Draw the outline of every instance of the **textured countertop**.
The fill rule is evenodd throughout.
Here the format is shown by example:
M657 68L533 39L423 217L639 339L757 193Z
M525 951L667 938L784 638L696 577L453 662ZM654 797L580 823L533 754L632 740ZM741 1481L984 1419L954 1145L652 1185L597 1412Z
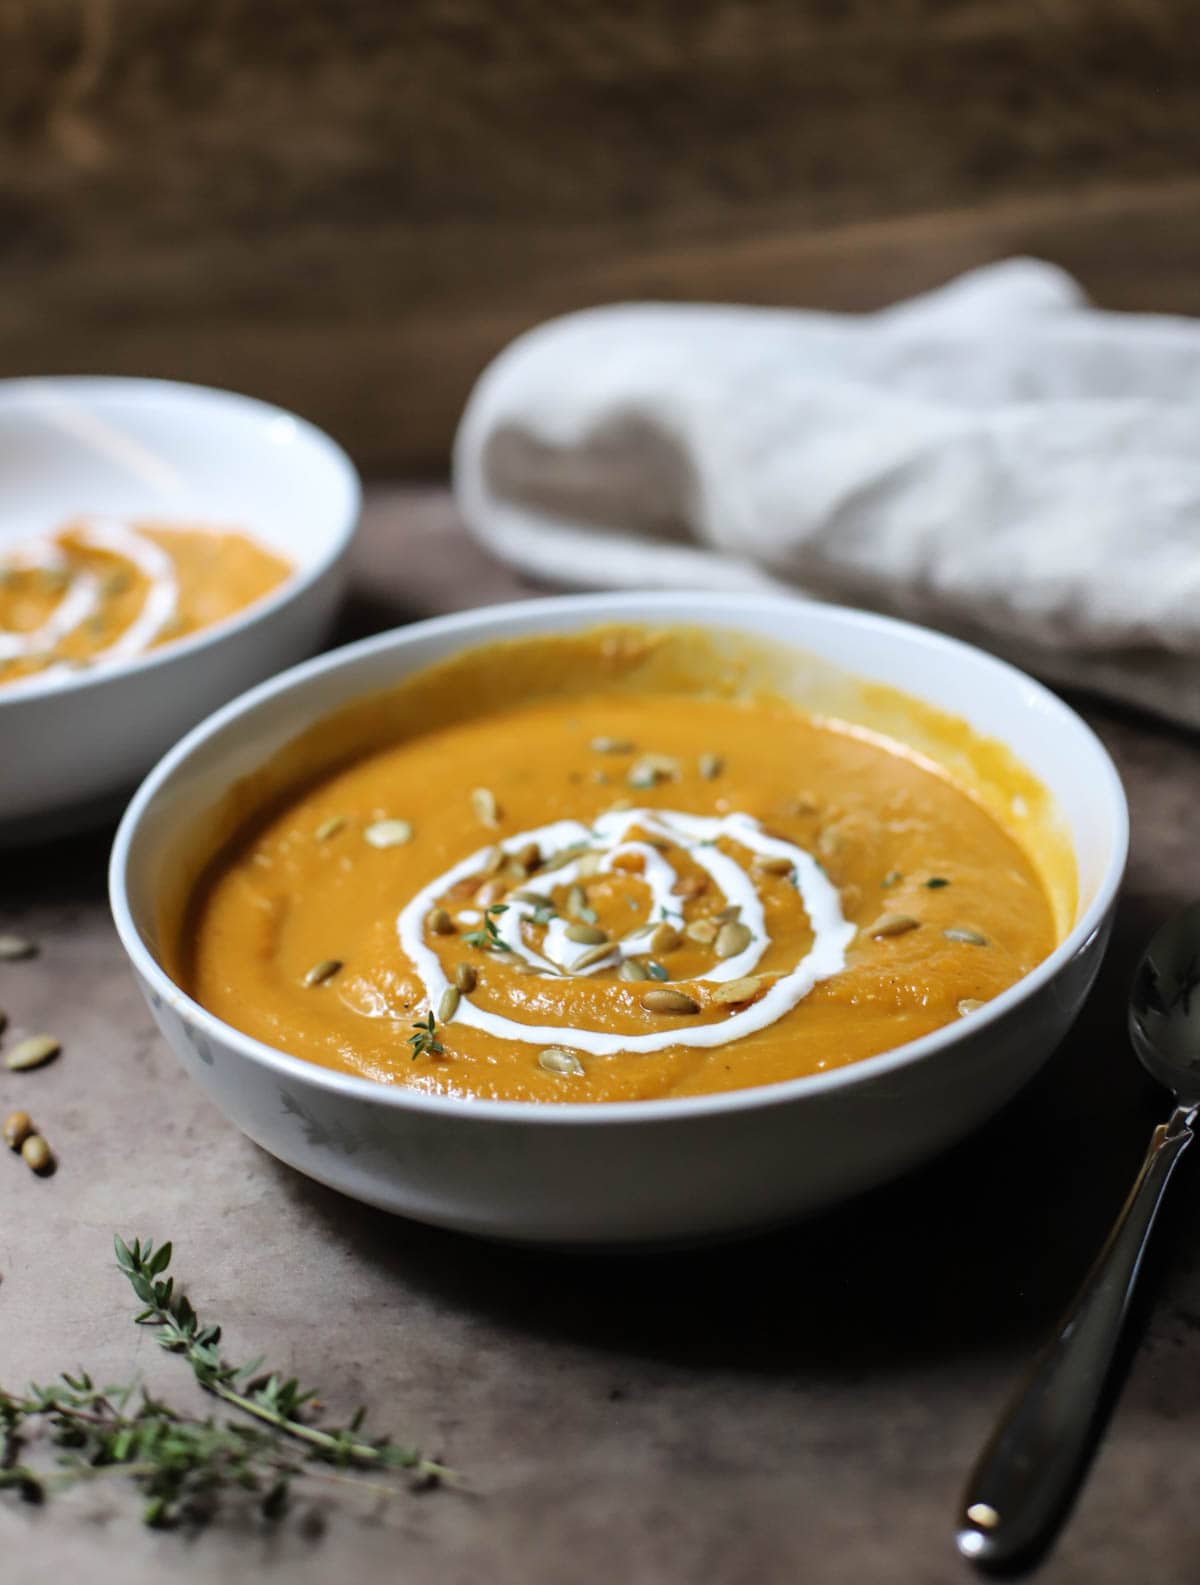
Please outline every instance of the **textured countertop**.
M231 1354L259 1354L321 1387L333 1416L369 1401L373 1428L417 1440L468 1476L469 1489L400 1496L383 1508L342 1491L301 1523L224 1525L195 1538L144 1531L122 1482L99 1482L38 1511L0 1496L0 1576L17 1582L219 1585L252 1578L417 1585L741 1585L937 1585L971 1577L951 1548L951 1524L962 1477L1030 1350L1067 1299L1121 1202L1163 1101L1139 1075L1123 1039L1123 998L1135 954L1156 920L1200 889L1200 751L1181 733L1085 702L1085 712L1116 758L1133 802L1134 853L1108 961L1084 1018L1041 1077L987 1130L922 1172L818 1222L734 1247L686 1255L583 1259L513 1251L427 1230L355 1205L281 1167L234 1131L188 1081L154 1030L112 933L103 888L107 833L3 857L0 924L42 944L36 961L0 965L0 1000L14 1024L56 1033L64 1055L39 1073L0 1076L0 1112L26 1105L52 1139L60 1168L45 1181L0 1156L0 1381L12 1389L82 1363L103 1381L139 1372L182 1404L201 1404L185 1369L130 1325L131 1295L110 1261L113 1230L176 1240L176 1268L198 1306L223 1322ZM1161 1585L1197 1579L1200 1541L1200 1159L1185 1162L1148 1278L1142 1342L1074 1519L1038 1576L1050 1585L1122 1585L1144 1573ZM468 544L442 491L374 490L343 637L523 592Z

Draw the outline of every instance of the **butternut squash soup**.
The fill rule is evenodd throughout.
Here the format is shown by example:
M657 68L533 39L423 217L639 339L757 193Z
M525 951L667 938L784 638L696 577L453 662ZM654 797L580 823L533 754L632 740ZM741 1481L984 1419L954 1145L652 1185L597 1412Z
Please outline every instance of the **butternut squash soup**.
M0 551L0 686L32 678L69 675L81 668L128 659L207 627L239 611L277 587L292 571L291 565L240 531L87 517L73 522L52 536L21 541Z
M761 1085L850 1064L972 1015L1052 951L1066 910L1003 811L1029 822L1040 789L1001 749L908 700L927 738L934 724L963 773L876 731L811 709L756 680L724 644L715 662L698 664L704 637L671 631L524 639L461 656L307 734L286 756L290 768L233 789L224 839L177 912L169 966L180 984L215 1015L272 1046L326 1067L447 1096L565 1102L684 1096Z

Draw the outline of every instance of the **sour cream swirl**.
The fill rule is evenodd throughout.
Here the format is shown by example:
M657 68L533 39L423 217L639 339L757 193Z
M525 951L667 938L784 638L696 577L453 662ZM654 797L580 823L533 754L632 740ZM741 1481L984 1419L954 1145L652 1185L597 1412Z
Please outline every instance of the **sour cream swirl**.
M678 1046L715 1048L770 1026L797 1005L817 983L841 971L856 927L842 915L839 892L805 849L764 832L759 822L743 812L710 818L672 810L636 809L602 814L591 827L570 819L507 837L499 846L510 855L535 842L544 854L578 847L578 855L553 870L553 883L566 886L578 879L583 852L600 855L598 872L612 871L621 857L637 854L643 863L641 878L650 893L650 918L682 922L681 901L672 891L679 875L656 846L630 836L635 829L679 847L708 874L751 934L743 951L712 966L705 982L730 981L751 975L768 945L763 906L754 880L735 859L715 845L722 836L757 855L788 859L814 936L810 950L756 1000L713 1023L680 1024L645 1034L626 1034L564 1026L531 1025L484 1008L464 996L454 1020L498 1038L540 1046L559 1045L598 1056L627 1052L651 1052ZM593 975L612 970L622 959L646 953L645 925L612 943L611 953L577 971L572 963L590 950L571 941L566 933L570 920L550 919L539 954L525 941L521 923L535 914L538 904L510 896L496 926L504 947L547 975ZM396 925L401 948L416 970L430 1005L435 1007L450 983L437 955L425 942L425 916L459 882L481 873L489 850L482 847L420 890L399 913Z

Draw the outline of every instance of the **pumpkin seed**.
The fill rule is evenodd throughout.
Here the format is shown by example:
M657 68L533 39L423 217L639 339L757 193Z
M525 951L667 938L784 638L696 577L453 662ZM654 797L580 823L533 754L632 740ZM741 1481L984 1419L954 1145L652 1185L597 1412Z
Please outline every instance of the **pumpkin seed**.
M592 878L600 873L603 862L603 854L592 851L581 855L578 864L578 875L583 878Z
M577 884L572 884L568 890L565 902L565 911L568 916L576 918L587 905L587 897L584 888Z
M477 982L477 974L475 969L470 963L463 961L458 964L455 970L454 983L460 993L468 994L475 989Z
M683 877L672 887L672 895L688 898L694 898L703 894L707 889L708 882L704 874L694 873Z
M459 989L454 985L450 985L443 992L439 1000L437 1011L437 1022L446 1024L452 1020L458 1008L460 997Z
M513 900L526 903L536 908L554 908L553 899L548 895L531 889L520 889L512 894Z
M679 931L667 921L661 921L653 931L649 940L649 949L657 955L677 950L681 944L682 938Z
M979 946L987 946L989 942L987 937L979 932L967 927L952 926L943 929L942 933L945 938L954 942Z
M34 1129L30 1116L25 1111L14 1111L3 1122L3 1138L6 1145L13 1150L19 1150L23 1142Z
M641 982L650 978L649 972L637 958L628 958L623 961L618 970L618 978L630 982Z
M698 763L698 770L701 778L707 780L714 780L720 775L724 767L723 759L718 755L711 753L706 753L699 756Z
M506 888L501 881L493 879L484 883L475 893L473 900L480 908L486 909L500 900L505 894Z
M641 789L652 788L661 781L678 779L680 770L679 761L672 756L647 754L633 765L626 777L627 786Z
M476 817L482 824L495 828L499 822L499 807L495 796L491 789L484 787L472 789L470 796L471 807Z
M723 923L737 921L740 917L741 910L740 905L727 905L717 912L714 916L718 923Z
M510 857L506 861L500 873L506 879L511 882L524 882L528 877L528 869L517 857Z
M559 1047L546 1047L538 1056L538 1065L543 1071L562 1076L583 1076L585 1072L583 1065L574 1054Z
M594 752L605 754L619 754L634 753L636 746L634 742L624 738L605 736L597 736L592 738L590 746Z
M901 913L892 913L880 917L869 929L868 933L875 939L895 937L919 928L921 922L909 915Z
M402 819L384 819L372 823L364 831L364 837L368 844L377 849L384 849L407 844L413 839L413 828L410 822Z
M710 995L709 1000L721 1005L751 1001L757 993L762 983L758 977L750 976L718 984Z
M317 842L325 842L340 832L346 825L346 818L341 815L333 815L320 823L314 830L314 837Z
M656 988L644 992L640 999L641 1005L648 1011L665 1014L686 1015L698 1013L700 1009L698 1003L692 998L681 991L665 988Z
M539 845L536 841L530 841L520 848L516 855L516 860L529 872L540 866L541 860L541 851Z
M752 862L752 868L762 873L777 876L788 876L794 871L794 861L785 856L760 854L755 856Z
M608 936L606 932L598 927L587 923L577 923L566 927L565 936L571 941L587 945L592 945L608 941Z
M15 935L3 934L0 938L0 961L16 961L28 959L37 955L38 951L37 945L31 941Z
M51 1060L58 1055L61 1049L60 1043L51 1036L42 1034L27 1037L16 1043L5 1055L5 1066L12 1071L24 1071L38 1067Z
M587 947L579 956L574 959L570 966L570 972L577 973L592 967L609 957L614 949L611 942L607 941Z
M31 1133L23 1142L20 1148L22 1158L32 1171L39 1173L45 1172L52 1164L53 1158L47 1142L40 1134Z
M719 959L725 959L736 956L749 946L753 938L751 930L740 922L731 921L722 925L717 935L714 945L714 952Z
M325 984L344 967L342 960L326 959L315 964L303 975L303 983L309 987L318 987Z
M965 998L958 1001L957 1006L957 1013L961 1018L979 1010L986 1005L984 1001L972 998Z
M703 918L692 921L685 927L684 934L690 940L703 945L712 945L716 938L720 926L714 918Z
M504 850L500 846L496 845L485 850L481 865L481 873L488 875L494 875L500 870L505 860Z
M442 907L434 907L426 917L426 926L431 933L441 935L453 934L455 930L454 922L446 909Z
M565 867L583 854L587 846L586 840L565 847L550 855L541 866L542 875Z
M941 876L932 876L926 880L923 884L925 888L933 890L945 888L950 885L950 881L946 878Z

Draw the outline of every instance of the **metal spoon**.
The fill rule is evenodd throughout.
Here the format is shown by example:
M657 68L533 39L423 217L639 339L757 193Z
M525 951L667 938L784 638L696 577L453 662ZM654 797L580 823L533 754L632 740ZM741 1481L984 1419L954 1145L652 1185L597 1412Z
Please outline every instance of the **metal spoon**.
M969 1479L960 1514L956 1545L964 1556L994 1568L1035 1556L1064 1515L1082 1475L1095 1417L1160 1203L1176 1164L1191 1141L1200 1103L1200 904L1190 904L1156 933L1137 968L1129 999L1128 1026L1135 1052L1149 1073L1174 1094L1177 1103L1169 1119L1155 1130L1140 1173L1110 1234L1074 1300L1008 1408Z

